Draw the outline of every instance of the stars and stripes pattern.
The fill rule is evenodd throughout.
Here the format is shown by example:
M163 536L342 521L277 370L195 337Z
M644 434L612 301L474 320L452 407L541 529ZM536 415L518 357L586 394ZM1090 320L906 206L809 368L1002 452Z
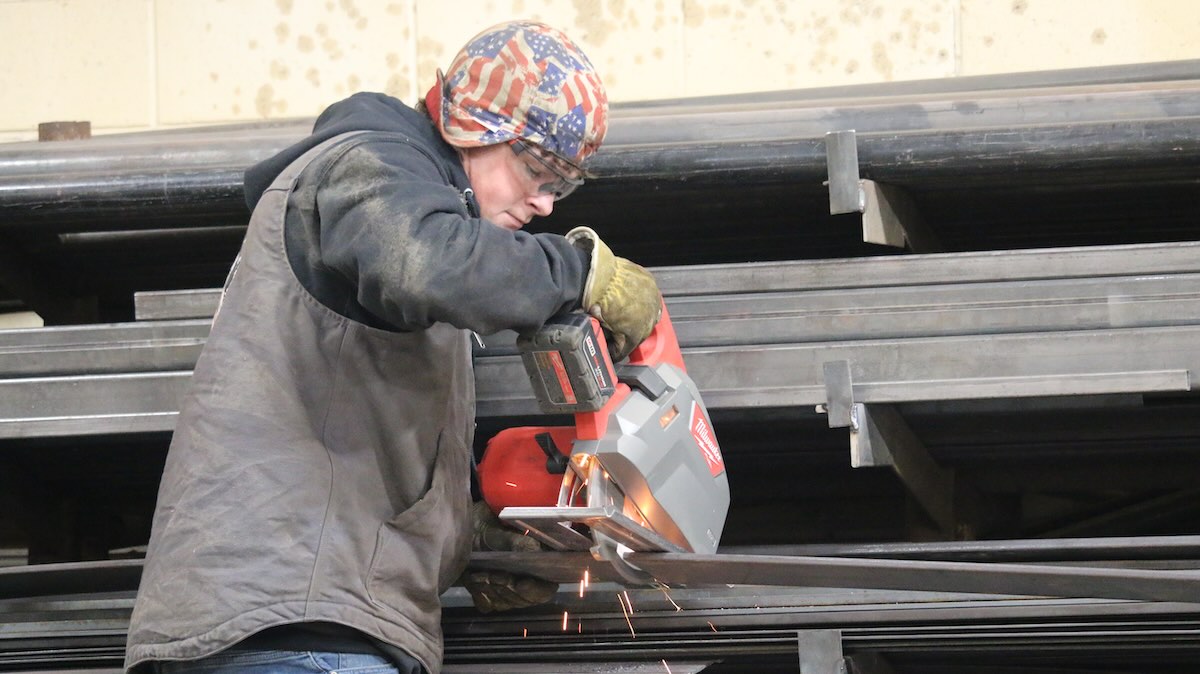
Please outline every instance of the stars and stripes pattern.
M590 61L566 35L544 24L523 21L503 24L488 29L473 38L454 60L443 82L440 121L443 133L450 143L461 146L489 145L518 138L540 146L574 164L579 164L598 149L607 128L607 97L602 83Z

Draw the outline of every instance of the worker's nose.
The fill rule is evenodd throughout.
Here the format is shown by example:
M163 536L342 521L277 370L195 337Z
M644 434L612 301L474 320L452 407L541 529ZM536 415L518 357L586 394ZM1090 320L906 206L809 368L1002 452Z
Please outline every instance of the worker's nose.
M553 212L554 199L554 195L540 193L535 196L530 197L529 203L534 213L539 216L544 217L548 216Z

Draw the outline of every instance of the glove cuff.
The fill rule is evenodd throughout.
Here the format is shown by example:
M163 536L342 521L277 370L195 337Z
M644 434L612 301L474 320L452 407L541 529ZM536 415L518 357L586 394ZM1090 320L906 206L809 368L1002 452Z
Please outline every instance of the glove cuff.
M596 316L599 309L599 300L610 283L616 271L613 253L594 230L586 226L579 226L569 231L566 236L568 243L590 254L590 264L583 290L581 305L584 310Z

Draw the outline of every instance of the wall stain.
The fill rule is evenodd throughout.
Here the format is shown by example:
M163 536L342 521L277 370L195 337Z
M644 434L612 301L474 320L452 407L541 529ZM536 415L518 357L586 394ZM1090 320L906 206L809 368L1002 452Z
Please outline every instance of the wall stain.
M1028 8L1028 0L1013 0L1011 9L1012 13L1019 15L1023 14Z
M1094 44L1101 45L1105 43L1107 39L1107 35L1106 31L1102 28L1098 28L1093 31L1091 36L1091 40Z
M887 82L893 80L893 65L888 55L886 47L882 42L877 41L873 44L872 51L872 62L876 70L882 75Z
M705 16L704 7L698 0L684 0L683 5L683 14L685 26L692 28L697 28L703 24Z
M852 74L856 72L859 66L858 60L850 59L846 64L844 69L846 74Z
M618 25L605 19L602 6L598 3L587 0L573 0L573 5L576 13L575 25L583 29L582 38L589 43L597 46L602 45L615 30L619 29ZM621 6L616 8L623 12L624 3L617 3ZM611 2L609 7L616 7Z
M276 4L282 14L287 15L292 11L293 7L293 0L276 0Z
M389 76L385 85L384 93L394 97L404 99L410 95L411 83L408 77L400 74L393 74Z
M396 15L400 15L404 13L404 7L398 3L389 3L386 8L386 10L389 14Z
M318 69L314 67L310 67L306 73L306 80L310 82L315 87L320 87L320 77Z
M449 63L441 64L445 50L444 44L426 37L418 38L417 47L417 52L419 60L417 67L417 82L427 82L431 84L435 81L437 68L450 65Z
M279 42L282 43L286 41L289 35L290 31L288 24L284 22L281 22L275 26L275 33Z
M257 40L250 40L248 44L248 49L253 50L257 49L258 45L258 44Z
M308 35L300 35L297 39L297 48L303 53L311 53L315 48L315 43L312 37Z
M339 3L344 13L352 20L354 20L360 17L360 13L354 1L355 0L339 0Z
M273 60L270 65L270 75L273 79L284 80L288 78L290 73L288 67L283 63L277 60Z
M281 114L286 112L286 101L281 99L276 99L273 87L269 84L264 84L259 89L255 101L257 111L261 117L265 118L269 117L274 113L279 113Z

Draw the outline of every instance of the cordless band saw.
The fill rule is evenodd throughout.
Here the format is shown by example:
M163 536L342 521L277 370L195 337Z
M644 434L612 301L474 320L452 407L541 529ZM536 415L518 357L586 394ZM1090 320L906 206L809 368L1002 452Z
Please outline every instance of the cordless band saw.
M687 372L666 307L650 336L618 367L614 367L598 320L579 312L557 317L533 334L520 336L517 345L542 411L553 414L574 413L575 426L512 428L490 440L478 469L483 497L501 519L557 550L590 550L597 559L610 562L625 580L637 584L651 584L655 580L623 559L627 551L716 552L730 502L728 480L722 455L701 397Z

